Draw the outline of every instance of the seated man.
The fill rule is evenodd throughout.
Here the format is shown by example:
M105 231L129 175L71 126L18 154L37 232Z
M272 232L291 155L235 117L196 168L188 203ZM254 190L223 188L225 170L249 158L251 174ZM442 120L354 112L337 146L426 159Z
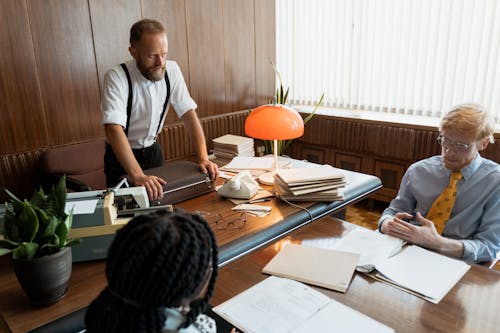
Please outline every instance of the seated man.
M443 254L468 261L481 262L493 260L500 249L500 168L499 164L481 157L479 152L485 149L489 142L493 143L494 123L482 107L474 104L463 104L454 108L442 119L438 141L442 147L441 155L428 158L411 165L403 177L397 197L391 201L390 205L383 213L379 223L379 231Z

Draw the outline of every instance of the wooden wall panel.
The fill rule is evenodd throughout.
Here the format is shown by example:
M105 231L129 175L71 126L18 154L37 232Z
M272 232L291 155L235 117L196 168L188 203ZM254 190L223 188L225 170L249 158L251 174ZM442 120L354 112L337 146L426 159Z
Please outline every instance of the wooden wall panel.
M168 53L168 58L177 62L183 74L188 89L190 89L190 80L187 33L186 26L186 9L184 0L141 0L143 17L156 19L164 25L167 31L168 43L169 48ZM177 115L173 111L168 113L165 124L170 124L178 120Z
M0 187L5 187L21 198L31 197L34 191L38 186L38 175L40 151L30 151L32 152L0 156ZM0 191L0 202L3 204L7 198L3 191Z
M129 1L131 0L89 0L93 38L99 83L99 91L102 92L104 74L110 69L116 65L131 59L128 49L129 45L129 31L133 23L141 19L141 10L139 0Z
M49 140L49 145L57 145L95 137L102 136L103 132L100 125L99 96L97 73L91 30L88 4L86 0L76 0L72 1L58 0L44 1L28 0L28 12L32 29L34 46L47 121Z
M268 60L269 58L276 64L276 55L275 12L275 8L274 1L264 0L254 0L255 4L255 52L256 56L255 60L256 86L256 105L267 104L275 92L275 79L272 67Z
M222 1L218 0L207 1L201 0L186 0L186 13L189 60L189 73L191 85L191 94L198 105L198 112L201 117L224 112L225 97L224 70L224 50L223 46ZM243 47L247 43L242 41L239 47Z
M224 57L225 91L226 98L224 108L226 112L251 108L255 107L256 103L255 95L256 93L256 75L255 60L256 54L251 50L255 50L255 29L254 2L246 0L223 0L222 5L223 3ZM234 47L242 41L245 41L245 47Z
M275 59L274 14L274 0L218 0L214 1L196 0L4 0L0 2L0 144L0 186L6 186L28 197L37 185L37 162L41 152L46 149L103 136L99 103L104 73L114 65L130 58L128 51L128 37L131 24L140 18L149 17L159 19L166 27L169 38L169 57L179 63L190 91L199 106L198 111L201 118L265 103L274 93L274 75L267 58ZM178 120L172 111L166 125ZM234 131L241 131L239 122Z
M26 6L25 1L0 1L0 114L0 154L5 154L32 149L47 145L47 129L45 121L42 100L38 78Z

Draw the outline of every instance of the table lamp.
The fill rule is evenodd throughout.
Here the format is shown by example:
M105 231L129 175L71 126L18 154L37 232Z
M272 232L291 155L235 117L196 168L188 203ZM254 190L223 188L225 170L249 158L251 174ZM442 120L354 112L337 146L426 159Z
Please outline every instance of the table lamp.
M264 105L256 108L249 114L245 122L245 134L251 137L264 140L273 140L274 148L274 166L273 171L259 176L259 182L268 185L274 185L274 175L278 167L277 140L287 140L297 138L303 135L304 129L304 123L302 118L298 112L283 105Z

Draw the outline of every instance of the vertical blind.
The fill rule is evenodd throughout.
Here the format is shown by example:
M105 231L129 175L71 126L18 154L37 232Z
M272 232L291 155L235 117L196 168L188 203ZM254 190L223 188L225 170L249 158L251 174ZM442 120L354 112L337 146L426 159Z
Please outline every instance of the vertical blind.
M315 104L321 94L325 93L324 106L336 108L440 117L453 105L465 102L477 102L488 108L499 125L500 118L500 1L494 0L276 0L277 65L285 85L290 87L289 101L293 104L310 105Z

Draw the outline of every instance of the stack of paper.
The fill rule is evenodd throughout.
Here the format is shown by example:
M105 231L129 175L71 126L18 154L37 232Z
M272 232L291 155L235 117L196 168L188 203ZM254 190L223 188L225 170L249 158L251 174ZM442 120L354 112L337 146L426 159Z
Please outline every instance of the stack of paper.
M280 169L276 172L275 179L275 185L282 198L291 201L330 201L343 200L343 189L346 184L344 175L340 170L328 165L318 165L313 167L290 169Z
M281 333L290 332L299 333L322 332L359 332L382 333L394 332L394 330L355 310L338 302L302 283L286 279L274 277L270 277L229 300L213 308L214 312L241 330L248 333Z
M213 139L214 149L214 154L218 160L229 162L231 160L236 156L252 157L255 156L254 147L254 142L253 138L251 138L229 134Z

